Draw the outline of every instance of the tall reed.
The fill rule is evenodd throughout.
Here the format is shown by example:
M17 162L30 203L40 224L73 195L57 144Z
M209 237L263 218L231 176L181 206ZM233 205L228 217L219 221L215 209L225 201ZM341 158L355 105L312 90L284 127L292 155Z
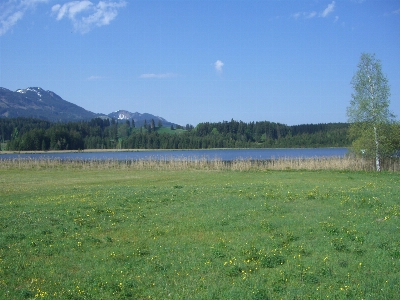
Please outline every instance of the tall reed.
M265 160L239 159L231 161L224 161L220 159L207 160L206 158L188 158L184 157L176 159L157 158L133 160L95 159L88 160L80 159L54 159L46 158L36 159L24 158L2 159L0 156L0 169L40 169L94 169L103 170L110 169L133 170L185 170L189 169L198 170L220 170L249 171L254 170L258 171L269 170L338 170L361 171L374 171L374 166L373 162L353 157L326 157L304 158L284 158ZM383 170L397 172L400 170L400 162L399 158L386 159L383 163Z

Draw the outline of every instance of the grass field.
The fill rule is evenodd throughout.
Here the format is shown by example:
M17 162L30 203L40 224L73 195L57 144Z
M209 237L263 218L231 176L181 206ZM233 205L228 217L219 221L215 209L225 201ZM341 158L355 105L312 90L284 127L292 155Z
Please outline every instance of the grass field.
M243 171L190 169L170 170L73 168L63 166L48 168L0 168L0 299L7 299L310 299L397 299L400 292L400 176L399 172L299 171Z

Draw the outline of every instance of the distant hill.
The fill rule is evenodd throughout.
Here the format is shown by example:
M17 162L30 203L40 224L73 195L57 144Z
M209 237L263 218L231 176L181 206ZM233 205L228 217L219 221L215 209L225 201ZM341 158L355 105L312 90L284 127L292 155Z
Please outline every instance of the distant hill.
M92 119L99 115L84 109L63 99L55 93L51 91L46 91L39 87L31 87L24 89L20 89L14 92L4 88L0 88L0 117L6 117L10 118L21 117L29 117L46 120L54 122L63 122L85 120Z
M0 117L10 118L23 117L30 117L55 122L71 122L83 120L89 120L97 117L106 118L113 118L116 120L134 120L136 128L144 125L145 119L148 125L153 118L156 127L160 121L163 127L177 124L169 122L163 118L147 113L132 113L126 110L120 110L107 115L94 113L63 99L54 92L37 87L31 87L24 89L20 89L13 91L0 87Z

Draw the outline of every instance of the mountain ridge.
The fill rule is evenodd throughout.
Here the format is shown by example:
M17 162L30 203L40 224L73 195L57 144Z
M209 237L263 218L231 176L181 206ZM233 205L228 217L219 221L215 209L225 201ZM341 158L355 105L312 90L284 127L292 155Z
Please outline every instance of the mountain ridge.
M146 120L147 124L150 124L153 119L156 126L157 126L160 121L162 125L162 126L167 127L165 126L177 125L174 123L168 122L167 120L161 117L157 116L147 113L143 113L135 112L133 113L126 110L118 110L107 115L108 117L119 120L129 120L129 121L133 120L135 123L135 127L140 127L144 125L144 121Z
M30 117L55 122L61 122L76 121L93 118L99 115L63 99L54 92L37 87L30 87L23 89L17 89L16 91L12 91L5 88L0 88L0 117Z
M120 110L107 114L91 112L75 104L65 100L54 92L49 90L45 90L39 87L30 87L23 89L19 89L12 91L0 86L0 117L10 118L21 117L30 117L53 122L71 122L85 120L89 120L97 117L104 118L113 118L117 120L125 120L134 121L136 126L142 126L146 120L148 124L153 119L157 126L160 121L163 126L178 125L168 121L164 118L147 113L140 113L138 112L132 113L127 110Z

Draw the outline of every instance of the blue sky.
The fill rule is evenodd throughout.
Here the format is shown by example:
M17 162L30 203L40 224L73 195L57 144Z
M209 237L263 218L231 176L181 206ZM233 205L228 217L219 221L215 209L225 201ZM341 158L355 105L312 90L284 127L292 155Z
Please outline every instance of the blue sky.
M362 52L375 53L391 86L391 110L400 118L400 0L386 0L147 0L117 1L0 0L0 86L12 90L36 86L55 92L64 99L96 113L108 113L121 109L133 112L150 113L182 125L234 120L251 121L270 121L293 125L311 123L347 122L346 109L350 102L352 90L350 82L356 70Z

